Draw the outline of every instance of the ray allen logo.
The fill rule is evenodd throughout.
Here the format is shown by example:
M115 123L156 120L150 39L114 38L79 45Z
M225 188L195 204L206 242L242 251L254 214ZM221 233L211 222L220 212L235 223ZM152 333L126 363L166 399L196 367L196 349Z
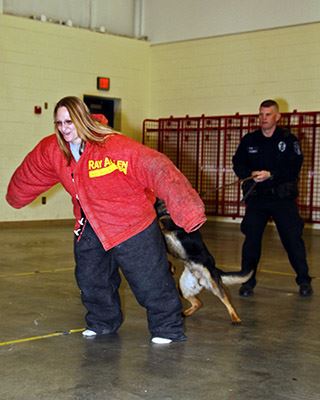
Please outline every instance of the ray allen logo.
M107 175L114 172L115 171L119 171L125 174L126 175L127 174L128 166L128 161L118 160L113 160L108 157L104 158L106 159L93 160L89 160L88 163L88 173L90 178L93 178L102 176Z

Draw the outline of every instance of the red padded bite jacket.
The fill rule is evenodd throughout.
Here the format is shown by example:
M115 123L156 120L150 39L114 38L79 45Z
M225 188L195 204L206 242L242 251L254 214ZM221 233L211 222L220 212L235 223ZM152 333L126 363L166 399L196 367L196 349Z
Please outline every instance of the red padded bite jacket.
M76 229L78 228L82 209L105 249L109 249L128 239L148 227L156 217L150 192L164 201L169 212L175 223L189 232L198 228L206 221L204 205L198 194L185 177L166 156L123 135L117 133L109 135L102 144L87 142L83 153L77 163L73 158L69 166L59 146L55 134L45 137L36 146L26 157L14 173L9 183L6 199L11 206L18 208L25 206L54 185L60 182L71 196L76 220Z

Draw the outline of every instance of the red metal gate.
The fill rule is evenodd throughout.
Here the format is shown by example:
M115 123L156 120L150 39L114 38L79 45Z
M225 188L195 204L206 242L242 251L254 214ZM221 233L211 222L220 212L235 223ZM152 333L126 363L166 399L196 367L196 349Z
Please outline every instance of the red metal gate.
M244 215L244 206L240 203L241 192L239 183L233 184L237 179L232 169L232 157L243 135L258 128L258 114L244 115L236 114L231 116L223 116L175 117L156 119L146 119L143 124L143 143L166 154L184 174L201 196L206 206L207 215L211 215L236 218ZM304 155L304 161L301 173L299 186L300 194L298 201L300 212L306 222L320 223L320 215L320 112L294 112L282 114L281 125L287 127L299 138Z

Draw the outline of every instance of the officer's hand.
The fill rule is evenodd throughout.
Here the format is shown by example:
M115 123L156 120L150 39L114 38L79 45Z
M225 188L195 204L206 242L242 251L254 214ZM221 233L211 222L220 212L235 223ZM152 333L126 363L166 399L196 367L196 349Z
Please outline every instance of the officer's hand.
M271 175L270 171L262 170L260 171L253 171L252 174L253 180L258 183L258 182L262 182L270 178L271 176Z

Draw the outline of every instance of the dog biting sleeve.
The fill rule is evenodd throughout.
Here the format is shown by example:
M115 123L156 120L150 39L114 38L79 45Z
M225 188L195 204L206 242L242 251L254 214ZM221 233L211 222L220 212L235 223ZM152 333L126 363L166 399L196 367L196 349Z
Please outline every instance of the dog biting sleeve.
M141 159L147 167L140 167L139 172L144 171L143 180L147 183L148 188L152 190L156 197L164 201L166 207L171 217L176 224L181 227L188 233L197 229L206 221L205 208L204 204L199 195L188 180L174 164L163 154L149 149L144 151L145 157Z

